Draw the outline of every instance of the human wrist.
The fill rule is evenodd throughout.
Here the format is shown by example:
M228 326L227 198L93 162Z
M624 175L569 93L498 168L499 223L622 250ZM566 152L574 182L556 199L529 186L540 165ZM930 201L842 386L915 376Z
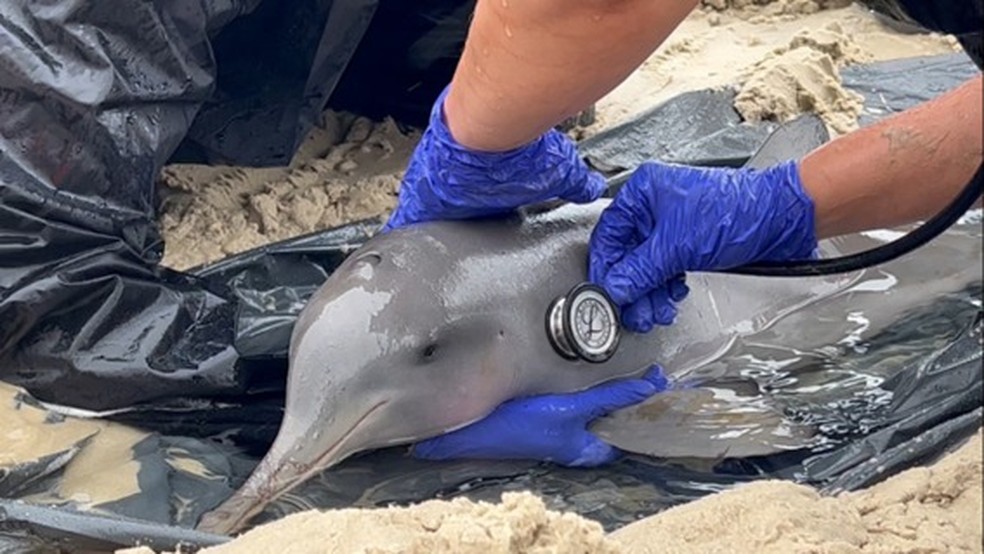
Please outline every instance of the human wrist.
M485 148L483 144L475 139L475 133L467 116L467 111L454 107L452 95L452 85L449 84L439 95L433 105L429 121L429 129L438 140L442 147L470 156L497 161L534 149L537 143L553 130L550 130L523 143L512 145L507 148Z
M443 106L450 88L445 88L433 104L427 127L415 149L401 182L398 205L384 227L383 232L412 223L438 219L465 219L478 216L491 216L510 212L521 206L557 199L578 203L592 202L603 194L607 184L600 175L590 170L581 157L573 140L553 129L521 147L501 152L475 151L459 143L451 133L443 114Z
M423 140L430 142L426 150L430 151L428 155L444 159L445 176L452 176L444 185L449 189L462 189L483 188L491 184L502 187L498 192L510 197L523 196L523 204L558 198L577 203L589 202L600 197L606 186L603 178L591 170L581 158L573 139L553 127L526 143L509 150L497 151L474 150L458 142L452 134L444 116L443 107L450 90L450 85L442 93L434 105L428 130ZM471 176L466 180L454 178L455 174Z
M761 202L765 204L755 207L761 210L763 218L769 222L768 239L759 255L754 261L786 261L807 259L815 256L817 244L815 203L804 186L801 174L801 163L797 160L789 160L772 166L764 170L756 171L758 188L757 193L750 196L752 202Z

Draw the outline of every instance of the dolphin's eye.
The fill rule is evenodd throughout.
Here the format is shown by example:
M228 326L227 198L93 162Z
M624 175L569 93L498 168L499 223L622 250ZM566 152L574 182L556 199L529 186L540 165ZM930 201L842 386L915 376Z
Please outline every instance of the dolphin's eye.
M422 352L422 356L424 360L428 360L432 358L435 354L438 347L436 343L431 343L424 348Z

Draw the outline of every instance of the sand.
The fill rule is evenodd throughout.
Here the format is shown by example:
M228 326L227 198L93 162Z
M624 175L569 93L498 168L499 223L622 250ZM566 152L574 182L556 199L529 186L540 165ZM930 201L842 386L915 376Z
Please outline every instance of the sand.
M663 552L790 554L811 552L852 553L982 552L982 435L980 429L972 439L951 455L928 467L912 468L864 490L825 498L809 487L782 481L762 481L743 485L666 511L615 531L611 537L636 554ZM651 537L661 537L657 545Z
M560 553L615 552L737 553L860 552L981 552L981 432L969 444L934 465L909 470L863 491L825 498L809 487L768 480L746 485L668 510L604 536L598 524L575 515L550 512L531 494L506 494L498 505L463 500L427 502L410 508L302 512L257 528L224 546L206 549L205 553L407 552ZM762 2L751 0L705 0L703 9L696 11L642 67L597 104L596 124L576 132L585 137L622 122L666 99L689 90L725 86L737 88L736 107L746 118L784 120L804 111L818 112L835 135L854 129L859 99L842 88L839 72L846 64L957 51L953 37L933 35L906 36L886 28L862 8L841 1L789 0ZM288 167L263 169L171 165L162 172L164 264L181 270L203 264L258 246L367 217L384 215L394 206L400 179L419 134L400 129L391 121L375 122L329 111ZM85 435L105 442L103 455L77 458L72 469L77 476L57 496L104 501L133 490L133 471L122 454L141 435L124 427L71 420L61 426L41 425L41 413L14 402L10 389L0 389L0 420L10 422L0 434L0 468L43 453L58 451Z
M912 468L863 490L825 497L810 487L772 479L745 484L664 511L604 535L599 524L579 516L549 511L540 499L528 493L505 493L497 504L464 500L428 501L409 508L353 509L299 512L253 529L226 544L201 550L201 554L319 554L323 553L382 554L478 553L551 554L623 553L640 554L778 554L973 553L982 551L982 434L980 429L966 444L931 466ZM150 549L127 549L128 554L150 553Z
M43 504L73 501L82 509L124 498L140 491L137 478L138 466L131 454L133 448L146 434L127 426L103 421L55 417L49 412L21 400L24 396L24 390L0 382L0 453L0 472L24 462L71 451L77 453L64 467L64 472L56 487L24 499L28 501Z
M249 168L176 164L165 167L160 178L164 199L161 226L166 245L163 265L184 270L259 246L386 213L395 206L397 190L408 159L420 136L419 131L402 131L391 118L379 123L329 111L324 114L321 123L309 134L287 168Z
M600 525L573 514L562 514L547 510L541 500L528 493L506 493L497 504L458 499L450 501L427 501L410 508L388 508L369 511L349 509L326 512L302 512L252 530L236 541L202 550L203 554L279 554L286 551L295 554L334 552L376 554L429 554L439 552L453 552L457 554L551 554L555 553L614 554L621 551L615 542L606 537Z
M845 134L858 128L857 119L863 108L864 97L841 86L839 64L866 58L855 44L847 38L839 24L832 23L816 32L809 30L796 35L786 47L778 48L761 61L752 66L740 88L734 104L737 111L748 121L770 120L784 122L794 118L801 113L810 112L819 114L833 135Z

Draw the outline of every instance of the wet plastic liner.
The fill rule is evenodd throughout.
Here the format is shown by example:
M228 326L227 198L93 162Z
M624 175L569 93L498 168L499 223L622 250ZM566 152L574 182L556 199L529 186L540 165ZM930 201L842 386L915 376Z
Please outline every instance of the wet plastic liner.
M0 9L0 39L45 44L60 36L78 52L26 49L39 60L0 69L3 95L0 99L0 314L0 379L22 386L57 411L126 422L155 431L133 451L141 463L141 496L99 507L103 514L17 502L51 482L86 444L5 470L0 482L0 552L106 550L141 543L168 550L180 543L203 546L227 540L190 531L193 520L238 486L272 440L281 417L288 335L305 300L334 268L373 233L382 221L370 220L263 247L184 274L156 267L162 249L154 224L153 174L165 161L182 159L257 165L283 163L343 79L345 60L379 57L369 49L353 54L363 37L385 28L373 18L375 2L302 2L310 28L281 35L281 54L264 54L255 67L277 72L280 88L265 88L260 79L245 87L248 63L220 63L259 31L291 29L292 20L270 3L240 2L204 14L199 2L172 2L166 14L136 1L126 7L63 3L65 21L133 18L106 40L74 33L69 27L44 27L8 5ZM762 459L725 460L709 469L629 457L601 470L582 471L524 462L418 462L396 449L363 454L314 479L267 509L257 523L308 507L376 506L455 496L494 500L505 490L534 490L554 507L576 511L611 528L741 482L770 477L788 478L833 491L863 487L955 447L981 424L981 293L977 286L961 298L939 303L932 313L914 314L886 336L870 338L870 353L908 343L925 345L899 360L896 372L872 393L814 406L790 406L792 415L817 422L831 440L827 451L794 453ZM688 92L580 145L587 161L611 178L649 159L706 165L741 165L778 125L743 123L731 106L733 90ZM953 54L842 69L845 85L865 96L863 125L937 95L979 72L964 54ZM437 68L453 54L426 32L412 38L418 71L405 70L400 80ZM183 449L225 480L200 480L163 462L168 445ZM100 91L76 90L59 71L71 56L79 56L78 71L105 85ZM132 75L104 71L97 54L117 59L123 52L137 57ZM432 9L459 18L463 7L434 4ZM322 36L317 48L302 49L304 34ZM454 34L459 27L433 24L430 32ZM421 103L404 97L402 107L410 112ZM190 501L194 508L181 513L174 505ZM832 363L854 363L848 354Z

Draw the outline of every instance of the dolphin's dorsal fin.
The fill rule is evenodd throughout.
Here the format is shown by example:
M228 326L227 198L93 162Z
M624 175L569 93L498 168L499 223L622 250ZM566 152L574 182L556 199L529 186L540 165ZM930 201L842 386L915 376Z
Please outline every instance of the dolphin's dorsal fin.
M799 159L830 140L829 131L821 118L814 113L806 113L781 125L772 133L743 166L754 169L763 169L782 162Z

